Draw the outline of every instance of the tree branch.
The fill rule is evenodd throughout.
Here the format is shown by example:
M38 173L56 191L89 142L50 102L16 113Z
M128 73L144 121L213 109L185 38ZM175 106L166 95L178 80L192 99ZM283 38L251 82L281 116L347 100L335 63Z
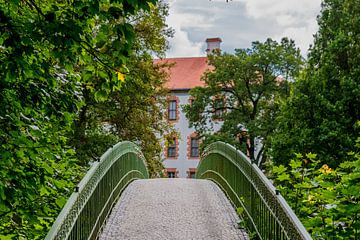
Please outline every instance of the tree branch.
M249 82L247 79L245 83L248 94L251 101L254 102L253 97L252 99L252 94L250 89Z
M83 49L91 55L99 62L104 66L109 69L113 70L113 71L117 72L118 70L114 68L105 62L95 53L91 50L95 50L85 41L78 41L74 40L74 41L78 42ZM85 47L82 43L84 43L90 48Z
M236 97L240 104L243 112L245 112L245 107L243 102L241 98L238 94L234 89L234 87L233 85L233 89L223 89L224 92L228 92L231 93Z
M42 11L36 4L34 1L35 0L28 0L24 2L26 3L30 6L34 7L39 14L43 17L45 18L45 16Z

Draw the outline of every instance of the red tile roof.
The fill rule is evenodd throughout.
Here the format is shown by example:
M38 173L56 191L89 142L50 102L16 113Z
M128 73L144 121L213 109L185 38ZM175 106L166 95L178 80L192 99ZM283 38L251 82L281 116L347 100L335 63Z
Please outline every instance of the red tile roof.
M204 86L205 84L201 79L201 77L206 70L211 69L207 62L207 57L190 57L186 58L174 58L158 59L154 60L154 64L164 64L162 63L176 64L170 68L169 79L166 83L166 87L172 90L189 89L193 88L197 86ZM168 69L165 70L168 71Z

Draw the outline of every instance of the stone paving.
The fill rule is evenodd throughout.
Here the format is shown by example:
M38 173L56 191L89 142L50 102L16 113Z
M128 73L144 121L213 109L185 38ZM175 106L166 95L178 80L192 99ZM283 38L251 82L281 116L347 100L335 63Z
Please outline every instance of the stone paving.
M113 210L101 234L99 239L104 240L124 239L141 240L151 240L170 239L174 240L203 239L249 239L245 231L237 227L237 223L239 219L235 211L228 200L220 189L213 182L206 180L184 179L151 179L149 180L139 180L135 181L128 186Z

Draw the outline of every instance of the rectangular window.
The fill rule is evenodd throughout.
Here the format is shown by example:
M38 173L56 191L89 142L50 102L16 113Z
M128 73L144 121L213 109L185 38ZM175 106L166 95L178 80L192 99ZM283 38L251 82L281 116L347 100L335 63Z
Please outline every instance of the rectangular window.
M174 171L169 171L167 172L168 178L175 178L176 175Z
M171 120L176 120L177 118L177 101L175 100L171 100L169 101L168 112L168 119Z
M224 109L225 104L224 103L224 99L220 98L218 98L214 100L214 117L217 118L221 118L224 112L225 112Z
M190 156L193 157L199 157L199 139L197 138L191 138L191 151Z
M196 168L189 168L189 171L187 171L188 176L186 177L191 178L195 178L196 176Z
M170 140L168 145L167 152L167 157L176 157L176 138L174 138Z

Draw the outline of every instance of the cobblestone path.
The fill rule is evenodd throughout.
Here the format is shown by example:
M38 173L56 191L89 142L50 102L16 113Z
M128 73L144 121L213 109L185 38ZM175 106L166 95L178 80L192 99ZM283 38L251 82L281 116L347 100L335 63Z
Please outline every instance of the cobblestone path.
M183 179L152 179L148 180L137 180L130 184L126 189L117 204L114 208L101 234L100 239L105 240L113 239L152 240L170 239L173 240L182 239L186 240L193 239L223 239L227 240L236 239L249 239L246 233L242 230L237 228L238 217L228 200L223 193L215 184L210 181L205 180Z

